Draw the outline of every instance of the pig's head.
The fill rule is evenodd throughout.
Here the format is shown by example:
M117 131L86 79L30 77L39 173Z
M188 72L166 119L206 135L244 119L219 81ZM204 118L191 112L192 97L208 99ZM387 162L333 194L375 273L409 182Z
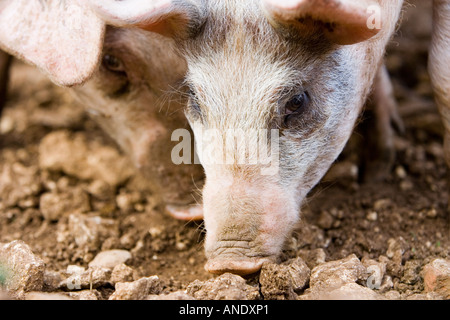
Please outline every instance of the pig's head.
M105 21L89 6L89 1L79 0L70 1L50 0L0 0L0 46L14 55L36 65L56 83L60 85L73 87L73 91L90 115L121 147L145 176L148 186L159 194L168 205L187 205L195 202L193 190L194 184L201 186L204 172L200 166L188 165L178 166L171 162L171 150L175 143L171 141L172 132L179 128L189 128L183 109L187 100L186 95L180 94L186 69L185 61L174 48L174 40L156 33L145 31L138 28L129 29L106 26Z
M186 81L190 88L190 98L185 112L195 133L199 156L206 172L206 182L203 192L204 216L206 231L205 251L208 258L206 269L214 273L232 272L246 274L257 271L265 261L275 259L280 252L284 242L298 221L300 207L305 196L324 174L342 150L351 132L368 93L384 51L384 47L394 28L401 5L399 1L366 1L258 0L161 1L150 8L131 8L131 1L116 2L107 0L99 3L98 8L104 18L118 25L131 25L175 37L188 65ZM262 142L274 153L265 157L253 148ZM245 147L229 143L243 137ZM267 158L272 159L272 170L267 170ZM242 155L250 161L237 162ZM231 131L240 133L229 138Z
M205 227L207 231L205 245L208 262L205 268L213 273L232 272L245 274L257 271L265 261L275 259L279 254L286 239L298 222L300 207L306 195L322 177L344 148L371 87L371 83L383 53L386 41L393 26L386 22L383 31L367 28L370 13L361 1L252 1L208 1L206 21L197 35L182 43L189 68L186 80L191 89L191 98L186 112L197 138L204 130L215 129L221 134L213 136L212 144L224 149L222 154L218 149L200 156L206 173L206 182L203 193ZM260 145L261 137L254 134L258 129L267 131L267 149L274 151L271 166L278 166L278 170L268 171L262 163L240 165L236 163L230 165L216 157L243 152L226 142L229 129L240 129L244 132L249 148ZM279 140L273 139L273 129L278 130ZM389 19L384 12L383 19ZM272 143L279 143L274 149Z

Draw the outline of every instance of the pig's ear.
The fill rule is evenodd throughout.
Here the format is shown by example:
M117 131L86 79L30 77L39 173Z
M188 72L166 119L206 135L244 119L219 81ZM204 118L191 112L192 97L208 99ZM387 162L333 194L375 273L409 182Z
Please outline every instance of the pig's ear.
M63 86L70 86L82 83L90 77L96 68L99 61L103 43L104 24L91 8L86 5L86 1L80 0L63 1L59 0L0 0L0 46L6 51L36 66L49 76L52 81Z
M180 37L187 36L196 30L204 21L204 0L149 0L145 1L139 0L124 0L120 1L112 0L98 0L90 2L98 14L109 24L120 27L136 27L171 37L175 36Z
M268 18L273 22L280 24L287 24L294 25L300 29L307 30L316 27L321 28L328 39L337 44L344 45L348 45L353 44L367 40L376 35L381 30L381 25L380 14L381 10L380 6L369 0L263 0L263 6L266 11Z

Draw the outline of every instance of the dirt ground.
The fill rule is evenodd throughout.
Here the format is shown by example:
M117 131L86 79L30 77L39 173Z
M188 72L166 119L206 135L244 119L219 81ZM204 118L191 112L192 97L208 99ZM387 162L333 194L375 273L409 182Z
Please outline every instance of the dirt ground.
M123 249L130 251L133 258L126 263L134 270L134 279L156 275L160 278L165 293L187 288L194 280L205 281L214 277L204 270L203 234L202 224L177 221L163 214L152 194L139 189L139 173L133 170L115 145L84 113L67 90L54 86L35 69L16 62L13 71L9 100L0 125L0 243L7 243L17 239L23 240L45 263L47 271L65 273L69 264L84 267L102 250ZM420 6L407 5L402 26L389 46L386 63L393 80L400 113L405 125L405 132L395 138L396 160L391 174L384 181L359 183L358 178L358 152L351 142L325 180L312 191L303 209L302 221L286 247L285 258L312 256L316 252L325 253L324 261L339 260L354 254L360 259L388 257L386 273L392 280L390 291L398 291L396 297L407 298L424 290L421 268L436 258L450 259L450 221L447 206L447 171L443 156L442 141L443 129L433 98L426 67L431 26L429 1L416 1ZM108 298L115 289L112 285L98 287L102 298ZM398 264L392 262L392 249L401 248L402 255ZM89 218L96 220L93 233L84 234L83 226L93 223ZM42 291L52 292L65 290L47 285ZM75 169L66 167L80 159ZM365 138L356 133L354 138Z

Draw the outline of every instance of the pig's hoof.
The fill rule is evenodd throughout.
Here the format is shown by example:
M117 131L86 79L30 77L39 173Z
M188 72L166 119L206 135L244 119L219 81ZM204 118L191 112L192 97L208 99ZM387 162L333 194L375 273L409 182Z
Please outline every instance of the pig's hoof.
M272 260L265 258L239 258L234 260L224 259L216 259L208 260L205 266L205 270L213 274L221 274L229 272L235 274L242 276L252 274L258 272L261 268L264 263Z
M195 221L202 220L203 218L203 208L201 205L185 206L181 206L167 205L166 208L167 213L176 219L186 221Z

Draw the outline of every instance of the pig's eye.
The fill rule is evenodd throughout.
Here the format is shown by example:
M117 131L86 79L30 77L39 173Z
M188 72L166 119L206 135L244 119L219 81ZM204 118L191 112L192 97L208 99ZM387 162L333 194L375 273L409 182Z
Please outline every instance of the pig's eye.
M305 107L309 100L308 93L304 92L304 93L295 96L285 104L285 114L288 115L298 112L304 107Z
M286 103L284 112L285 116L285 123L287 123L291 117L301 113L306 107L309 101L309 96L307 92L298 95L296 95L293 97Z
M201 108L198 102L194 92L191 89L189 92L189 105L192 110L198 113L201 113Z
M109 96L113 98L117 98L129 92L130 86L128 75L126 71L124 63L118 58L114 55L108 53L104 54L102 62L102 69L105 73L102 81L105 85L105 91Z
M103 57L103 61L102 62L104 67L108 70L115 73L125 74L125 68L123 62L119 59L113 55L109 54L105 54Z

